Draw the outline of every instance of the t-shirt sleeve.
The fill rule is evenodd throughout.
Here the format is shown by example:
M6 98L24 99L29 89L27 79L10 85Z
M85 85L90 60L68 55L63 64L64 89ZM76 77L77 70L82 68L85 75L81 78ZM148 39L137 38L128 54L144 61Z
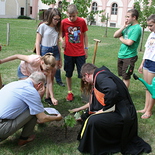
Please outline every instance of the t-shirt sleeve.
M42 24L38 27L37 32L38 33L43 36L44 32L44 23Z
M83 33L89 30L88 29L88 28L86 24L85 20L83 20Z
M44 108L42 103L41 100L40 96L38 92L35 88L29 88L29 92L25 93L27 95L23 95L23 99L26 104L28 105L30 113L30 115L34 115L38 114L42 112L44 112Z

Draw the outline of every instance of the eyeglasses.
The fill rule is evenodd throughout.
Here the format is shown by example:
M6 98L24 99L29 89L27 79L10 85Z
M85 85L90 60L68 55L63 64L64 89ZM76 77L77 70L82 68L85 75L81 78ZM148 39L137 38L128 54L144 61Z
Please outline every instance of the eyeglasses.
M54 20L59 22L60 20L61 19L55 18L53 18Z

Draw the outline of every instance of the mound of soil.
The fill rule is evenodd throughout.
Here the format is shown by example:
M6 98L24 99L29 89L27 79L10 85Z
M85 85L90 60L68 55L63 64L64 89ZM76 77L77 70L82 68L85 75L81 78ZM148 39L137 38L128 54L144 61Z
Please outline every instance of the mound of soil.
M48 139L50 138L55 143L68 143L76 141L77 139L78 134L81 128L81 124L77 122L75 126L73 127L67 127L67 130L64 126L63 119L62 121L56 122L57 121L52 122L45 126L46 125L42 125L44 132L43 134L42 132L42 137L48 137Z

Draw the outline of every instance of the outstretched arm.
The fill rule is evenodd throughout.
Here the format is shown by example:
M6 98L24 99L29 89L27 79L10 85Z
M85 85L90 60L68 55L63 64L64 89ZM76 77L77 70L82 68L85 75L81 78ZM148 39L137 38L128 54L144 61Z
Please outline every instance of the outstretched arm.
M53 121L60 121L62 118L61 114L55 115L56 116L52 115L54 116L50 115L46 115L43 111L42 113L40 113L36 115L37 119L38 124L39 123L43 123Z
M6 58L0 60L0 64L11 61L18 59L21 60L28 62L29 60L27 55L15 54L17 55L13 55Z
M76 108L68 111L72 112L76 112L87 109L88 107L89 109L89 103L85 104L85 105L78 108Z
M58 101L54 98L53 87L53 79L50 77L53 75L49 74L47 76L47 80L46 93L46 98L50 97L47 95L50 95L52 103L55 105L59 104L58 103Z

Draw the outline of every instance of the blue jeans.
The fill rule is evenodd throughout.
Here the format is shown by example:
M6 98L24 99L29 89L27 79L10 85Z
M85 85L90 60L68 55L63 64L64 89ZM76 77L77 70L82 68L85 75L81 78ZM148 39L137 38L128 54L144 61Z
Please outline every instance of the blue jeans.
M41 44L40 51L40 55L42 56L46 54L47 53L52 53L55 58L57 61L60 60L60 55L59 51L58 46L54 46L50 47L42 46Z
M57 83L63 82L62 81L61 77L61 73L60 69L58 69L56 70L55 79Z

